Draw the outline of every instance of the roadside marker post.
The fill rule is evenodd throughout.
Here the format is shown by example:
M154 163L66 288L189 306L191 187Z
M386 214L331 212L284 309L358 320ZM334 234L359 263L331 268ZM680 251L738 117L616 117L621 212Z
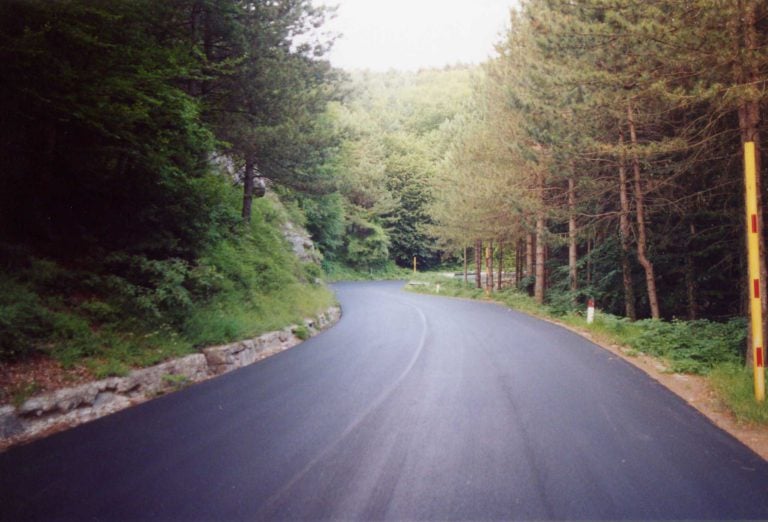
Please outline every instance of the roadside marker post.
M417 257L415 256L413 256L413 273L416 274L417 272Z
M765 398L764 346L762 322L762 311L760 291L760 267L759 236L756 181L756 167L755 146L754 142L745 142L744 148L746 215L749 281L751 329L755 400L762 402Z
M595 307L594 300L595 299L591 298L588 300L587 315L587 324L592 324L594 321L595 311Z

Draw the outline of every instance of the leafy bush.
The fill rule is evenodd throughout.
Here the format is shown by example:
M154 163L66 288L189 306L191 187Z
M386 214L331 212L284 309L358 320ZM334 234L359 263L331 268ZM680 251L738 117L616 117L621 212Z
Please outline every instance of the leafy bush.
M384 267L389 260L389 239L387 234L381 226L357 216L351 218L347 230L348 234L345 261L356 269L372 269Z
M303 325L298 325L293 328L293 334L297 337L302 340L307 340L310 336L310 331L307 326Z
M746 334L746 325L743 319L733 319L726 323L717 323L705 320L693 321L684 321L676 320L669 322L657 320L645 320L635 323L636 332L627 339L629 345L640 351L665 358L670 362L672 371L688 373L707 373L713 368L722 363L736 363L740 361Z
M295 323L331 306L334 298L322 284L303 285L302 281L313 281L323 273L317 265L300 263L291 254L278 228L281 212L273 209L278 203L265 198L255 203L252 224L240 226L209 244L199 257L189 260L179 258L153 259L148 256L123 252L83 259L77 269L66 268L59 262L49 259L23 258L19 252L14 267L15 277L0 275L0 362L18 359L37 351L48 353L66 367L85 362L95 376L118 375L133 367L150 365L190 352L193 347L240 339ZM278 220L268 224L266 215Z
M43 341L48 338L54 323L54 316L43 304L40 298L27 287L4 276L0 276L0 359L7 360L18 358L30 354Z
M394 280L407 279L412 273L412 271L398 267L395 263L390 261L383 266L375 268L361 269L356 269L340 262L336 262L325 259L322 263L322 268L328 281L334 282L339 281L385 280Z

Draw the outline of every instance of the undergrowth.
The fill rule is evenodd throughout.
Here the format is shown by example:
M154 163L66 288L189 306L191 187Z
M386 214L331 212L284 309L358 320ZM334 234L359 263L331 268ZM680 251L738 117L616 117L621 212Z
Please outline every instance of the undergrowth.
M356 269L339 262L334 262L325 260L322 265L326 278L329 282L350 281L379 280L397 280L406 279L412 275L412 270L399 267L392 261L381 267L364 270Z
M762 424L768 424L768 403L754 401L754 383L752 370L739 364L724 364L714 369L710 375L710 380L718 394L729 408L739 419L750 422Z
M254 202L252 221L248 226L235 222L232 232L217 238L194 259L153 259L147 256L122 252L85 255L76 262L64 263L17 251L12 261L0 254L6 269L0 275L0 363L10 362L41 353L51 356L65 367L85 365L96 378L125 374L133 368L148 366L193 352L199 347L253 336L292 324L326 309L334 303L333 295L318 278L323 273L318 265L300 263L292 254L278 228L287 213L273 199L263 198Z

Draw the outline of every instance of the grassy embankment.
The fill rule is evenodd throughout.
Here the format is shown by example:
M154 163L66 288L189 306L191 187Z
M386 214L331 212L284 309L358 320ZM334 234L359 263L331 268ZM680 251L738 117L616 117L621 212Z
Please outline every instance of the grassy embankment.
M85 255L76 263L66 264L17 252L12 263L0 275L0 365L37 357L52 358L66 370L85 368L95 378L126 374L132 368L143 367L194 352L204 346L253 337L264 332L282 328L325 310L335 302L333 295L321 281L322 269L315 264L298 262L280 232L280 225L287 217L285 210L276 199L264 198L254 202L252 221L211 242L203 254L193 261L178 259L154 260L126 253L115 253L104 256ZM0 402L18 401L40 389L35 382L29 381L15 389L0 390ZM238 205L238 194L232 193L232 206Z
M436 284L440 284L440 295L477 299L491 299L528 314L553 320L588 332L600 342L622 346L627 354L631 356L643 353L662 359L670 372L705 375L721 399L740 421L768 424L768 403L758 403L754 400L752 372L744 367L743 356L747 324L743 319L734 319L723 324L704 320L692 321L675 321L645 320L633 322L626 319L597 311L594 322L589 326L585 321L585 311L566 310L561 307L539 306L527 295L511 289L495 292L489 297L471 284L466 287L460 279L450 279L438 273L421 273L411 280L420 284L409 286L412 290L425 293L436 293Z

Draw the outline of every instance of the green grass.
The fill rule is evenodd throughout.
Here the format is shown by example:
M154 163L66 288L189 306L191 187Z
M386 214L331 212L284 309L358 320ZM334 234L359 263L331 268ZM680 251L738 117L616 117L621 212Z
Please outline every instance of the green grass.
M426 273L413 276L408 288L415 292L437 294L436 284L440 284L440 295L477 299L490 299L531 315L556 321L590 333L599 342L624 346L626 354L634 356L644 353L661 359L672 372L705 375L734 414L742 421L768 424L768 405L757 403L754 399L751 370L744 370L742 357L747 327L745 319L736 318L724 323L703 320L693 321L675 321L644 320L633 322L626 319L597 311L594 322L587 325L583 311L563 311L561 306L553 307L538 304L526 294L510 289L495 292L489 296L482 290L476 288L471 280L467 286L459 279L449 279L438 273Z
M323 274L319 266L298 262L278 229L287 214L271 197L254 202L252 223L215 240L197 259L190 261L177 259L155 260L125 253L111 254L76 268L28 255L26 261L0 275L0 362L10 362L37 353L44 353L60 362L66 369L79 365L87 367L95 378L126 375L131 369L144 367L189 354L204 346L253 337L265 332L284 328L324 311L335 303L334 294L317 278Z
M324 287L303 287L297 284L285 286L280 292L259 296L246 302L236 299L222 299L205 308L195 312L186 324L186 335L197 347L228 342L240 339L254 337L262 333L283 328L288 325L300 323L303 319L317 314L335 304L335 297Z
M768 402L759 403L754 399L753 376L752 370L736 364L723 364L714 369L710 374L710 381L719 396L739 420L759 424L768 425Z

